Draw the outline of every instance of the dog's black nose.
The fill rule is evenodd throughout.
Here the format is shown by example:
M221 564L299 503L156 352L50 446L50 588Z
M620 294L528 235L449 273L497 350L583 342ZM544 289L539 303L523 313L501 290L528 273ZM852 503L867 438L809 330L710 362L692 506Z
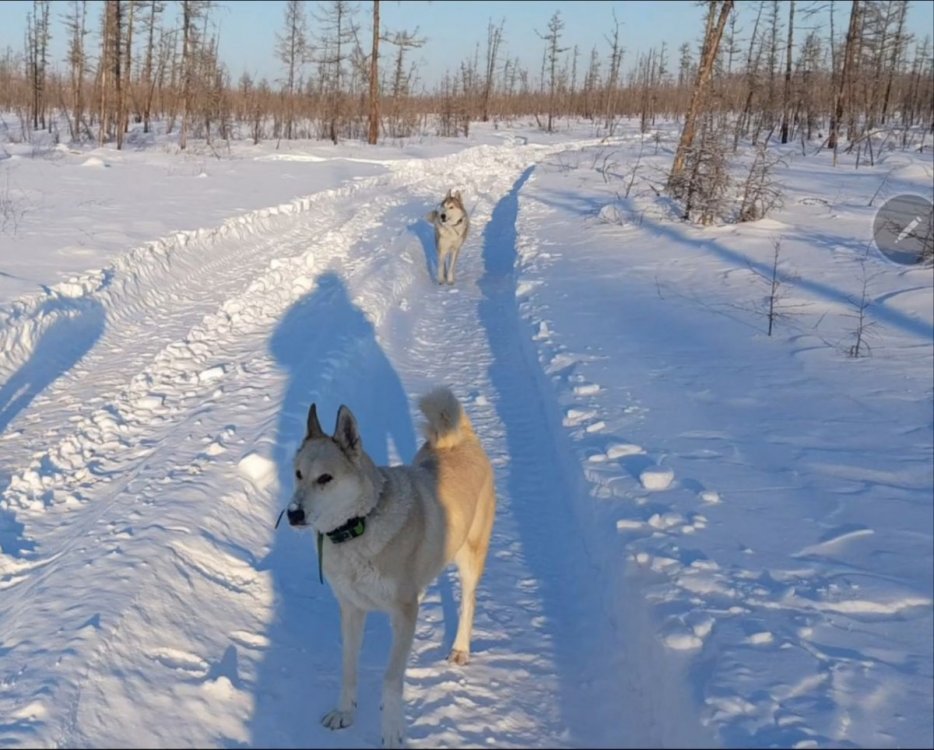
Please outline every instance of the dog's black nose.
M293 526L300 525L304 525L305 521L305 516L304 511L300 508L294 510L290 508L287 511L288 522Z
M446 220L446 214L442 212L440 215L442 222L445 222Z

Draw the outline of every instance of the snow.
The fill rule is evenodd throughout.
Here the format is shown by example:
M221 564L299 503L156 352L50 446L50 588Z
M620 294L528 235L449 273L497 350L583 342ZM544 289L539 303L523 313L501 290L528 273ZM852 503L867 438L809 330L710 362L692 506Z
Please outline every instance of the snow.
M702 228L684 224L649 185L670 163L678 127L661 126L658 149L641 147L637 124L627 123L610 139L579 123L547 136L533 127L473 126L470 140L428 138L375 147L304 142L177 150L165 136L132 135L127 149L5 144L0 183L19 210L0 233L0 734L1 746L379 746L379 691L391 634L385 617L371 616L365 633L356 724L334 733L317 723L336 701L340 668L338 609L328 587L318 584L313 539L275 523L292 490L291 460L313 400L326 428L343 402L357 415L366 449L380 464L409 460L417 448L417 397L443 382L459 395L495 465L499 508L487 568L479 590L472 663L463 669L446 663L456 618L457 576L446 572L426 593L405 681L408 736L412 747L931 746L934 742L934 413L934 281L931 270L892 265L867 246L879 202L905 191L931 196L932 153L885 151L872 168L789 147L779 171L785 205L760 222ZM449 187L463 190L473 225L453 290L433 283L430 228L421 218ZM766 336L765 304L775 240L781 240L779 319ZM864 277L870 297L867 357L848 357ZM643 158L628 198L622 197L640 151ZM612 149L618 174L598 169Z

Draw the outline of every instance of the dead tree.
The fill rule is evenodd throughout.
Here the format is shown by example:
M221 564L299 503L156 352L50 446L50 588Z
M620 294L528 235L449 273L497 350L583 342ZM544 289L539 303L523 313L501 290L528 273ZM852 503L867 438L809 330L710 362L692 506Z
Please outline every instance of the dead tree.
M760 1L756 18L750 39L745 68L746 92L744 105L737 120L734 136L733 150L737 151L740 139L747 131L748 123L752 113L752 106L758 83L758 72L761 55L760 49L757 45L758 31L764 3Z
M675 190L682 177L687 154L693 144L698 116L705 109L707 89L713 70L721 38L733 4L733 0L709 0L709 12L701 58L689 106L668 182L669 191ZM719 5L719 19L714 20Z
M27 15L26 58L32 92L31 111L34 129L46 128L46 106L45 97L47 80L48 50L50 39L49 12L49 0L33 0L33 13Z
M368 143L372 145L376 144L378 140L380 119L379 66L378 62L379 58L380 24L380 15L379 0L373 0L372 48L369 69L369 102L368 125Z
M403 103L410 93L412 75L406 66L406 54L411 50L419 48L425 43L425 39L417 36L418 27L413 32L405 31L393 32L384 40L396 48L393 64L393 73L390 87L391 105L391 111L388 119L392 135L400 137L409 133L411 123L404 122L403 113Z
M833 163L836 165L840 124L844 116L848 104L847 100L850 87L849 76L853 68L860 24L861 7L860 0L852 0L851 12L844 52L844 57L834 96L834 110L830 125L830 130L827 147L833 150L834 154Z
M286 68L285 86L286 102L285 125L285 138L293 139L293 126L296 89L300 84L301 70L307 56L307 45L306 20L303 0L288 0L285 11L285 22L284 33L276 35L276 55Z
M789 13L788 28L786 48L786 60L782 107L781 143L786 144L789 139L791 108L792 56L795 0L789 0Z
M113 0L109 4L113 9L112 23L110 29L112 36L110 61L111 65L112 79L114 86L114 113L112 114L118 150L122 149L123 139L122 115L123 111L124 85L122 70L122 40L125 20L123 0Z
M166 5L160 0L150 0L147 5L148 11L145 18L146 40L146 48L141 81L143 92L142 108L143 132L149 133L156 79L154 71L156 31L159 17Z
M70 71L72 113L69 123L72 140L79 140L83 118L83 84L87 65L85 47L85 39L87 35L86 22L87 13L86 0L74 0L71 13L66 19L66 27L69 37L69 43L67 55Z
M548 22L548 33L543 35L536 32L540 38L546 41L544 65L546 60L549 73L548 80L548 101L547 132L553 132L553 120L555 112L555 99L557 84L556 69L559 55L569 48L559 46L561 34L564 24L560 17L560 11L556 11Z
M490 109L490 100L492 95L497 64L497 58L503 35L504 19L500 22L499 26L494 26L491 19L488 24L485 78L483 87L481 120L486 123L489 119Z
M619 24L614 11L613 16L614 25L612 39L606 37L611 46L608 72L605 89L604 113L605 121L605 126L608 130L613 123L621 64L623 52L619 37Z
M322 30L319 46L320 52L317 59L322 76L321 83L325 100L324 124L328 138L336 145L344 122L343 106L345 66L351 55L351 46L357 41L357 29L353 18L354 8L347 0L331 0L324 15L314 15Z
M881 112L881 123L885 124L888 111L894 78L900 66L905 44L904 25L908 7L908 2L898 3L898 19L895 37L893 42Z

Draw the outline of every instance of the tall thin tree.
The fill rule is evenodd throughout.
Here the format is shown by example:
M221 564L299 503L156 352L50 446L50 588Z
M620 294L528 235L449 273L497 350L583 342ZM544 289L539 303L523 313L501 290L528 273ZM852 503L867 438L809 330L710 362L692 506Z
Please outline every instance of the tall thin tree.
M548 72L548 105L547 132L553 132L553 120L555 112L555 103L557 84L556 71L559 55L569 48L559 46L562 31L565 23L560 19L560 11L556 11L549 21L547 34L538 34L539 37L546 41L545 56Z
M709 0L709 13L701 57L689 106L671 171L668 180L668 191L673 190L680 182L688 152L691 148L694 140L698 117L706 105L706 94L726 22L733 7L733 0ZM715 23L714 19L719 9L719 18Z
M380 13L379 0L373 0L372 46L369 69L369 101L368 124L368 143L372 145L376 144L378 140L380 119L379 62L380 20Z

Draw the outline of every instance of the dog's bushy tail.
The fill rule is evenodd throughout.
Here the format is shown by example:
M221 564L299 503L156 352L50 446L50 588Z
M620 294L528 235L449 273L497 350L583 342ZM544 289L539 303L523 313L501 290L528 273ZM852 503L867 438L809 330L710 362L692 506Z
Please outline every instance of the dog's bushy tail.
M473 432L470 422L459 401L448 387L439 387L424 395L419 401L419 406L427 421L423 429L427 440L432 447L437 449L450 448L456 445Z

